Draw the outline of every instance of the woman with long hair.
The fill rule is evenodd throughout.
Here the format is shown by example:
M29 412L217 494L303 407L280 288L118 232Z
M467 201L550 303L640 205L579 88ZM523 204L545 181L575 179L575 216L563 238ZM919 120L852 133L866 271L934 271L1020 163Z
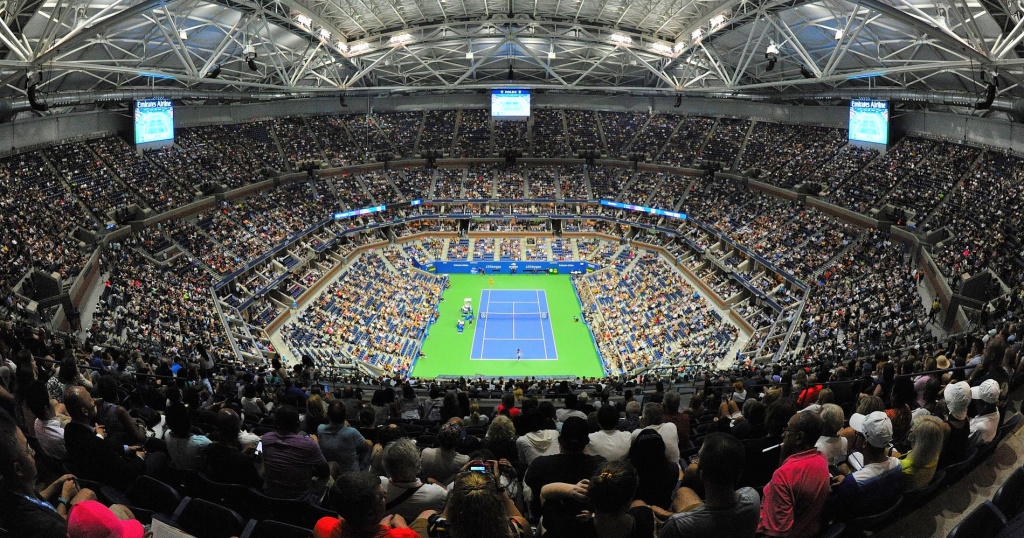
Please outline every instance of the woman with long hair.
M330 422L327 415L325 406L322 399L319 395L314 394L307 399L306 406L306 413L300 429L310 435L315 435L318 427L322 424L327 424Z
M652 506L656 506L666 510L670 509L672 501L672 493L680 477L679 468L677 463L665 461L665 441L658 432L652 429L645 429L634 439L627 458L635 469L635 473L639 482L635 494L636 498Z
M413 420L421 418L420 399L415 393L412 386L407 383L402 386L402 396L396 399L395 405L397 414L403 419L411 419Z
M936 471L944 440L944 436L941 419L930 415L915 418L908 438L912 447L902 460L903 486L905 490L910 491L924 488L930 484Z

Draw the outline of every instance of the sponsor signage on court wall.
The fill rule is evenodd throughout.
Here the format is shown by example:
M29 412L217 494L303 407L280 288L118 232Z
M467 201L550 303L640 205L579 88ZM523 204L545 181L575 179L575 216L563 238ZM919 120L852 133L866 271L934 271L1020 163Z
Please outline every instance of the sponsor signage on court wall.
M560 274L576 272L580 273L591 272L601 268L601 266L585 262L533 262L511 261L462 262L442 261L436 261L430 264L423 264L420 268L427 271L441 273L466 274L477 274L481 272L488 274L511 274L514 268L517 274L538 274L545 273Z

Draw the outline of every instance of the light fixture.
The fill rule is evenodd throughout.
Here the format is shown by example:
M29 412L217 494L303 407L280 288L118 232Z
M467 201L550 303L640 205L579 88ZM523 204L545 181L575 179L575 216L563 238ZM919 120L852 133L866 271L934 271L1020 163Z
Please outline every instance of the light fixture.
M553 51L549 51L547 55L548 60L553 60L557 57L555 52Z
M344 39L340 39L336 44L337 49L343 53L345 53L349 52L349 48L347 43Z
M774 69L778 59L778 47L773 43L768 46L765 54L765 58L769 61L766 67L766 71L770 72Z
M311 28L312 24L312 19L308 16L304 14L300 13L295 15L295 20L297 24L307 29Z
M405 33L392 36L389 40L389 45L393 46L402 45L411 42L412 38L411 34Z
M619 33L615 33L610 36L610 40L614 43L627 46L632 45L633 41L630 36Z
M258 71L258 68L254 60L258 57L254 46L250 44L245 46L243 50L243 58L246 62L251 71Z
M663 43L657 42L653 42L650 47L653 52L663 55L667 56L671 56L673 53L673 49L668 45Z
M837 41L842 39L844 36L844 31L841 29L837 29L835 33L835 38Z
M691 37L692 41L696 44L700 42L703 36L703 31L701 28L697 28L691 33Z
M320 28L318 32L319 36L325 41L330 41L331 39L331 32L325 28Z
M186 31L187 30L181 29L183 30L179 30L178 34L181 41L185 41L188 39L188 35Z
M474 59L474 55L472 51L465 53L465 59L469 60L473 60Z
M710 24L712 28L717 28L725 24L726 20L726 16L723 14L718 14L710 19Z
M370 47L369 42L362 42L356 44L350 45L349 50L349 55L355 55L363 53L369 51Z

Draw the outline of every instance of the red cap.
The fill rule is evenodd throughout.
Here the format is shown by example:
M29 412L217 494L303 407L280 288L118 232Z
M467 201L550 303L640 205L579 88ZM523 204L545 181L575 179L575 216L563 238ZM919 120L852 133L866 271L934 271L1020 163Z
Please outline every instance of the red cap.
M69 515L67 525L67 538L142 538L144 534L143 524L135 520L121 520L107 507L96 501L85 501L74 505Z

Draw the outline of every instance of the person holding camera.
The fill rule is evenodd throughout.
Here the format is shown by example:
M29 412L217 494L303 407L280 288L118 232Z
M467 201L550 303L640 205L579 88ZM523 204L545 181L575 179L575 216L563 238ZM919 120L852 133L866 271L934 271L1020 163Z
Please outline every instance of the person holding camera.
M502 465L496 460L481 461L475 460L468 463L464 469L457 474L449 489L449 496L444 510L439 514L433 511L425 511L410 525L421 537L440 538L532 538L532 530L527 520L520 512L502 483L501 476Z

